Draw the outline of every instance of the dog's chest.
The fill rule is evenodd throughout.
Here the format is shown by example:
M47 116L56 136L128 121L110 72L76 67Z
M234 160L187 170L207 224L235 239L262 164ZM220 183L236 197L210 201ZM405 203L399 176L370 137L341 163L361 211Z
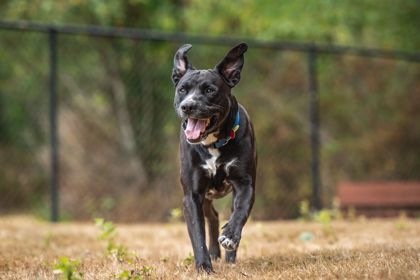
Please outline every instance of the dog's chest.
M209 148L208 151L210 153L211 157L207 159L205 159L205 164L202 165L202 168L206 170L209 176L213 176L215 175L217 171L218 165L217 161L220 155L220 151L217 149L213 148Z
M225 162L220 160L221 154L219 150L219 149L214 148L210 148L209 147L208 152L211 156L203 161L206 162L200 166L205 170L206 170L208 176L211 178L215 177L217 172L220 168L225 174L229 174L230 169L234 166L236 166L237 161L237 157L229 160Z
M214 148L209 148L208 151L210 157L204 160L206 162L200 166L206 171L206 175L211 179L211 184L208 189L205 195L207 199L211 200L220 198L225 196L232 191L232 186L226 178L231 170L232 167L237 165L237 158L234 158L225 162L222 160L221 155L219 150Z

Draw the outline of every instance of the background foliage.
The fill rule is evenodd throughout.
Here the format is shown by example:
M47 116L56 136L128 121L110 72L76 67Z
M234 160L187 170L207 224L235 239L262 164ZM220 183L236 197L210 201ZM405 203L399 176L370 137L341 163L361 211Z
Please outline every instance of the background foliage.
M88 218L97 215L124 220L163 220L169 217L170 209L181 205L181 192L177 185L177 143L178 123L172 108L171 60L178 44L59 35L59 58L61 201L64 214L71 218ZM220 35L269 40L289 40L418 51L420 46L419 26L420 4L417 0L396 1L258 1L254 0L210 1L187 0L159 1L146 0L100 1L6 0L0 2L0 17L4 20L24 20L62 24L88 24L186 32L192 34ZM321 102L322 171L325 203L331 202L337 182L344 180L418 180L420 176L420 127L415 123L420 119L419 64L388 60L322 55L318 59ZM234 92L249 111L254 121L258 136L259 164L258 191L254 217L268 219L297 216L298 202L309 196L309 154L307 110L307 64L305 54L252 49L247 54L243 80ZM45 35L0 30L0 209L7 211L19 209L35 210L42 215L47 211L46 199L48 180L48 110L47 106L48 42ZM227 50L220 47L195 45L190 57L197 67L212 67ZM219 209L228 209L229 201L219 201Z

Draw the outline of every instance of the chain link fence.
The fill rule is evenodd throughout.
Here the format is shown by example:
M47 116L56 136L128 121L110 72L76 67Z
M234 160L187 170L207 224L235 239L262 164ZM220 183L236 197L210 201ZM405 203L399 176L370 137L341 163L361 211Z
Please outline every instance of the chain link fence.
M0 183L0 211L5 212L27 211L49 219L50 213L51 143L49 85L51 77L55 77L57 97L57 165L58 207L60 219L90 219L98 216L120 221L164 221L170 219L171 209L179 208L182 202L182 193L179 183L178 143L179 123L173 108L173 86L170 79L173 54L183 41L195 43L189 57L195 67L212 68L224 55L235 40L155 34L115 29L73 30L69 28L53 29L49 26L15 27L0 28ZM327 207L335 195L335 186L342 180L419 180L419 160L414 156L419 154L420 129L413 126L420 113L419 54L392 53L346 48L321 49L311 45L260 43L251 40L240 84L232 91L249 112L256 130L259 159L256 201L252 216L256 219L292 218L298 216L299 201L318 198L313 196L314 174L319 173L321 190L318 199ZM56 46L56 76L50 76L51 64L49 30L55 32ZM226 218L230 208L230 198L217 201L218 207ZM309 77L308 53L313 55L313 81ZM316 142L311 144L311 139L322 143L318 159ZM309 116L309 103L317 109ZM357 56L343 55L349 52Z

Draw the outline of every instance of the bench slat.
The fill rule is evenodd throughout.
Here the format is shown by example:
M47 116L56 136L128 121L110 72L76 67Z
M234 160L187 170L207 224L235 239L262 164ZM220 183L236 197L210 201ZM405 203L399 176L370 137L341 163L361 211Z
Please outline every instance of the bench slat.
M394 207L420 207L420 182L341 182L338 186L338 196L343 207L352 206L362 206L375 207L379 206Z

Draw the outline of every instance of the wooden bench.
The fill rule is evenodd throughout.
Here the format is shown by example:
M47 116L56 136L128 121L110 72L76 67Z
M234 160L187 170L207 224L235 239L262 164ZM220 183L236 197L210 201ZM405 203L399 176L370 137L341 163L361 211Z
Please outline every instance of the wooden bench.
M357 213L366 215L367 216L397 216L401 211L405 211L407 215L418 217L420 214L420 182L342 182L338 184L338 197L340 201L341 208L345 210L351 207L354 207Z

